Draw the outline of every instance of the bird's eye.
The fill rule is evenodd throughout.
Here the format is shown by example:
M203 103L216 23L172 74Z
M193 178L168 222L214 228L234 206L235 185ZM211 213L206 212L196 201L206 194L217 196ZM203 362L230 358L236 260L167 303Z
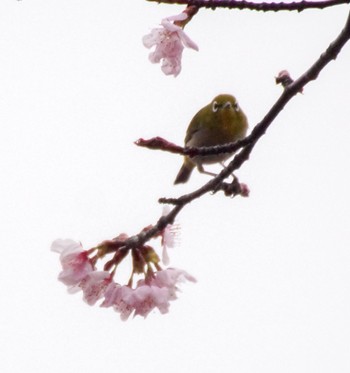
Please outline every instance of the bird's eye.
M219 107L218 103L215 101L214 101L212 105L212 110L213 112L217 112L217 111Z
M234 110L237 112L241 111L240 110L238 103L236 102L234 105Z

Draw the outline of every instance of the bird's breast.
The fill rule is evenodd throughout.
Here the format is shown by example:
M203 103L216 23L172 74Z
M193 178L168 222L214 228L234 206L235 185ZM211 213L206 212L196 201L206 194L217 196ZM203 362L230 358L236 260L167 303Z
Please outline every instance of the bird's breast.
M199 130L195 131L186 143L187 146L199 147L221 145L239 140L245 137L247 129L247 122L245 117L233 118L229 115L223 115L211 121L205 126L202 126ZM233 153L225 153L221 154L204 156L198 156L191 159L198 164L207 164L220 162L224 161L230 157Z

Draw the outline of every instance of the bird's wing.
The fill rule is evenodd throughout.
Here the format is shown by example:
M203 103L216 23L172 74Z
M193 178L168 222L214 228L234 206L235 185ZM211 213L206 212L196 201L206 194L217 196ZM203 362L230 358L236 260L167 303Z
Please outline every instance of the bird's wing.
M195 115L190 123L186 133L185 142L184 140L185 145L189 145L188 144L196 133L201 130L203 129L203 120L200 118L203 118L202 111L204 108L201 110Z

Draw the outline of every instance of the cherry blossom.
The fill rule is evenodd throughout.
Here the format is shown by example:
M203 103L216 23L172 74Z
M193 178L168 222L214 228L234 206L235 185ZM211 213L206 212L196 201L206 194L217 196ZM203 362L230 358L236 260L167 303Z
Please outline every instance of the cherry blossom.
M83 299L90 305L94 305L98 300L102 298L107 287L112 281L110 273L106 271L93 271L95 272L90 272L87 276L82 279L78 286L83 292Z
M135 289L128 286L120 286L119 284L111 283L106 289L104 295L105 299L101 306L104 307L112 307L116 312L120 313L120 316L123 321L127 320L133 312L134 316L139 315L145 317L155 308L158 308L161 313L165 313L168 312L170 296L169 290L165 287L161 288L157 286L148 285L143 282L145 281L140 281Z
M152 279L151 284L162 288L164 287L168 289L169 293L170 299L173 300L177 299L176 293L179 289L176 284L187 281L196 282L196 279L185 271L180 269L172 268L166 268L168 269L156 272L155 277Z
M142 316L146 318L149 313L156 308L163 314L169 312L170 301L177 298L175 293L179 290L177 283L187 280L195 282L195 279L185 271L172 268L164 270L157 271L151 279L138 281L137 286L133 288L129 286L122 286L113 282L108 285L104 293L104 300L101 307L111 307L120 314L122 320L127 320L131 314Z
M180 224L176 223L172 224L168 224L165 228L161 234L162 254L162 262L166 265L170 264L169 263L169 257L167 249L176 247L179 243L180 237ZM163 208L162 216L166 216L170 211L169 205L165 205Z
M175 77L181 72L181 60L184 47L191 48L198 51L198 46L189 38L183 30L183 28L175 24L176 21L184 21L188 16L184 13L180 13L180 14L166 18L161 21L161 28L155 28L151 30L151 33L143 37L143 43L146 48L151 48L155 45L155 50L149 54L149 58L152 63L158 63L162 60L162 64L161 68L165 75L174 75Z
M125 301L132 306L135 310L134 316L139 315L145 317L155 308L158 308L162 314L167 313L169 308L169 302L170 298L168 289L164 287L162 288L156 286L146 285L139 285Z
M69 239L61 240L63 239L57 239L52 243L51 250L60 253L60 259L63 270L59 273L58 279L68 286L73 287L79 284L81 280L85 278L89 273L93 271L93 267L91 262L88 256L88 252L82 248L81 244Z
M158 258L152 247L145 246L140 249L134 248L132 253L137 252L142 258L144 262L141 269L135 270L135 261L133 261L133 271L128 285L121 285L115 282L113 278L117 273L117 267L121 261L116 251L114 255L115 265L110 265L108 261L103 265L104 270L100 271L95 268L97 261L104 258L109 252L105 247L107 242L89 250L84 250L81 244L69 239L63 240L59 239L52 243L51 250L60 253L60 259L62 266L62 270L59 275L59 280L68 286L69 293L82 291L84 300L88 305L93 305L103 298L101 307L110 307L120 314L121 319L125 321L132 315L146 318L150 312L156 309L162 314L169 312L170 301L177 299L176 292L180 290L177 285L185 280L195 282L194 278L185 271L173 268L163 269L158 265L159 260L154 260L155 256ZM174 236L165 229L161 236L163 246L173 246ZM134 287L131 286L134 274L145 277L139 279ZM88 256L95 252L93 258ZM171 229L172 225L165 227ZM122 258L126 258L123 253Z
M127 320L130 315L134 310L133 306L125 301L130 298L130 297L133 292L132 288L126 285L122 286L113 282L108 285L105 291L104 295L105 299L101 305L101 307L112 307L116 312L120 313L120 316L123 321Z

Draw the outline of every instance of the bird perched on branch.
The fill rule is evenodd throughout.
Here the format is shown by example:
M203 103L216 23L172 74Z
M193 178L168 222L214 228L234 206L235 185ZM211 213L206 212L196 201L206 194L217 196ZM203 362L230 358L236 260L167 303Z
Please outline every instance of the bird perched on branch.
M247 119L234 96L227 94L220 94L214 98L212 102L200 110L193 118L188 127L184 142L186 147L203 147L227 144L244 138L246 134L248 126ZM194 168L197 167L199 172L215 176L215 174L204 170L203 164L222 163L234 153L222 153L220 154L209 155L203 156L199 155L191 158L187 156L184 157L184 162L174 182L176 184L187 182Z

